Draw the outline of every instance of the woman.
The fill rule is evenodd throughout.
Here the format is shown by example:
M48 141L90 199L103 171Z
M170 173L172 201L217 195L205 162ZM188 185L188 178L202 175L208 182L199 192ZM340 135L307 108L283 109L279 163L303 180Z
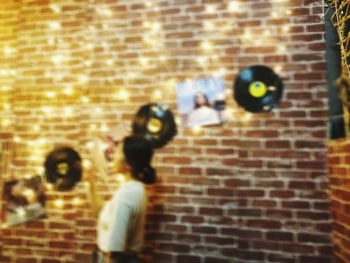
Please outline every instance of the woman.
M147 194L144 184L154 183L156 178L156 174L151 164L153 154L153 150L149 141L142 137L133 135L127 137L118 144L115 155L115 172L124 174L125 179L125 183L114 193L112 197L103 207L99 214L97 226L97 244L99 248L98 259L98 263L135 263L139 262L137 255L141 250L143 245L143 232L147 201ZM99 212L100 202L95 202L98 198L94 182L90 183L93 200L94 211Z
M188 121L188 125L191 126L197 126L217 124L221 123L221 121L218 112L214 109L212 107L209 102L207 95L202 92L199 92L195 94L194 99L194 107L193 111L189 114Z

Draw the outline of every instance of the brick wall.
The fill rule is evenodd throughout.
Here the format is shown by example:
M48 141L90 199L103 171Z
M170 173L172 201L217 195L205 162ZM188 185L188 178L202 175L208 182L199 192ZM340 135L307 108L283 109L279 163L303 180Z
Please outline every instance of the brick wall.
M332 232L332 238L334 245L334 251L336 262L350 262L350 256L349 244L350 240L350 226L349 209L350 193L348 185L349 185L349 150L350 144L348 139L341 140L338 140L328 144L328 160L330 181L331 197L331 209L333 220L334 220Z
M327 109L322 12L321 1L307 0L255 0L233 1L211 0L90 1L86 0L52 1L46 0L1 0L0 13L0 75L1 125L0 142L11 146L7 151L10 160L0 177L8 179L41 173L44 156L55 146L68 144L78 149L86 161L87 144L92 137L114 124L123 123L129 127L134 113L142 104L152 101L164 101L177 115L175 84L187 79L221 75L225 80L228 122L221 126L192 130L179 126L178 136L167 146L157 151L154 162L160 178L155 186L150 187L150 201L144 257L147 262L217 263L238 262L281 262L316 263L331 262L330 218L325 150ZM47 193L48 218L17 227L2 227L0 240L1 246L0 262L87 262L91 251L95 248L95 222L88 208L85 184L81 182L74 191L63 193L51 191ZM232 98L233 81L240 70L254 64L264 64L273 68L284 80L285 90L281 104L274 112L251 115L241 110ZM101 195L106 199L118 184L117 180L108 185L100 184ZM85 173L93 173L93 167L85 161Z

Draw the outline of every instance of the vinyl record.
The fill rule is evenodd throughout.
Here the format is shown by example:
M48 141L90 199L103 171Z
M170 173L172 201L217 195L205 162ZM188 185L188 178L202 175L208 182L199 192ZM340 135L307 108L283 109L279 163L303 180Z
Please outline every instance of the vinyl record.
M152 103L141 106L137 112L132 125L132 129L134 134L140 135L150 140L154 148L159 148L165 145L176 135L177 131L176 125L173 114L164 104L158 103Z
M247 111L255 113L258 112L264 112L269 111L276 106L282 97L283 85L282 81L278 75L274 73L271 69L265 66L260 65L256 65L247 68L242 71L236 80L234 86L234 97L237 103L243 108Z
M70 190L80 181L82 174L81 158L78 152L73 149L69 147L59 147L50 152L47 157L45 163L45 172L46 178L48 182L53 184L55 190L63 191Z

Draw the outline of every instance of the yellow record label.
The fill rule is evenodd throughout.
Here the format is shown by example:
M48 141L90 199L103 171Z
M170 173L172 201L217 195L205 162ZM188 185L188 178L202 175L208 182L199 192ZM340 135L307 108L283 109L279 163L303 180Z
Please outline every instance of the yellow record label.
M148 121L147 126L147 130L152 133L157 133L161 131L163 125L162 124L160 120L156 118L152 118Z
M259 81L253 81L249 86L249 94L253 96L254 97L259 98L264 96L267 92L267 87L263 82Z

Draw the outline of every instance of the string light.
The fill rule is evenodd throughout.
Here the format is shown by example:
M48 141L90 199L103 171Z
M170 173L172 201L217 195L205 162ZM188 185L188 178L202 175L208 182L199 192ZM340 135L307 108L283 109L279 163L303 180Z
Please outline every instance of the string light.
M34 132L39 132L41 130L40 125L34 125L32 129Z
M285 25L282 27L282 31L285 33L286 33L290 30L290 26L289 25Z
M160 90L156 90L154 91L152 96L153 100L161 100L162 98L162 92Z
M85 103L85 104L90 102L90 99L86 96L82 96L81 99L82 102Z
M70 86L69 86L65 88L63 92L65 95L72 95L73 93L73 88Z
M228 10L231 12L239 12L240 10L241 5L239 4L241 3L237 2L237 0L233 0L235 1L231 1L228 5Z
M56 92L51 91L47 91L49 92L46 92L46 97L49 98L55 98L57 96Z
M54 202L54 206L58 208L63 208L64 204L64 201L61 199L56 199Z
M203 129L201 126L196 126L192 127L192 133L195 135L197 135L201 133Z
M4 103L3 105L3 109L6 110L10 110L11 109L11 105L8 103Z
M85 159L84 161L83 159L83 166L85 169L89 169L93 166L92 165L90 161Z
M242 117L242 121L247 122L251 120L252 118L252 114L250 113L245 113Z
M3 51L4 55L9 56L13 55L14 54L16 50L13 48L9 47L5 47Z
M72 201L73 205L78 206L82 204L82 199L78 197L74 197Z
M6 128L7 127L8 127L12 124L10 120L8 119L4 119L1 124L2 124L2 126Z
M46 183L45 188L47 189L45 190L51 191L55 188L54 187L52 183Z
M14 88L8 85L2 85L1 87L0 85L0 90L3 91L10 91Z
M56 21L52 21L48 23L48 27L53 30L60 30L61 28L61 23Z
M203 41L201 44L201 48L205 51L209 51L212 50L213 46L211 42L207 41Z
M15 136L14 138L14 142L17 143L18 143L22 142L22 138L18 136Z
M214 22L209 21L205 21L205 24L204 25L206 30L210 30L210 31L215 29L215 27L213 23Z
M205 9L208 14L214 14L216 11L216 7L213 5L207 5Z
M102 124L104 125L101 125L100 130L102 132L107 132L109 129L107 125L106 124Z
M59 13L61 10L60 6L57 4L50 4L50 8L56 13Z

